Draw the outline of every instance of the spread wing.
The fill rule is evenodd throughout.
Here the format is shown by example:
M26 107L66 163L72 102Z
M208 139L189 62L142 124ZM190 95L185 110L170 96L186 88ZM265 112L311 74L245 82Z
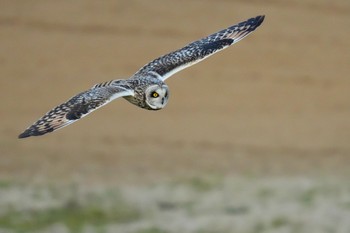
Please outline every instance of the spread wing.
M191 43L185 47L165 55L154 60L140 69L133 77L137 77L151 73L159 77L163 81L172 75L190 66L195 64L216 53L239 41L255 30L264 20L264 16L257 16L223 30L220 31L202 39Z
M103 106L113 100L120 97L126 96L130 96L134 95L134 91L130 87L126 85L118 84L119 80L98 84L94 86L90 89L79 94L73 97L66 102L56 107L47 113L41 118L19 135L19 138L24 138L32 136L37 136L45 134L56 130L66 126L80 119L95 110Z

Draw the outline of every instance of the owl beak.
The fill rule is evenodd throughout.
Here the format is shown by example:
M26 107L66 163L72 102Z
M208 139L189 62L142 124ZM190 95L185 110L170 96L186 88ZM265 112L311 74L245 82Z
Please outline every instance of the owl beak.
M165 100L164 96L161 101L162 105L164 105Z

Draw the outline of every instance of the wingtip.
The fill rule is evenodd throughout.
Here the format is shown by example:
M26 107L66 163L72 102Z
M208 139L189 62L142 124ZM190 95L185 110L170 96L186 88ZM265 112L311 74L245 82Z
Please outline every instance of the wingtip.
M40 136L53 131L53 129L50 130L45 132L36 130L36 129L31 127L27 129L17 137L20 139L27 138L33 136Z
M256 22L256 26L260 26L260 24L264 21L265 17L265 15L259 15L255 17L254 20L258 21Z
M25 131L18 136L18 139L21 139L26 138L32 136L27 130Z

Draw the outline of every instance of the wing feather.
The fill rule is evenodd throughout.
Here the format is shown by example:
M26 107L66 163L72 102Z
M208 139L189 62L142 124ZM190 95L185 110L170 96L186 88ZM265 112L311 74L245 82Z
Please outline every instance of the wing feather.
M41 118L32 125L26 129L23 133L19 135L19 138L24 138L32 136L37 136L45 134L56 130L64 127L75 122L88 114L105 105L111 101L117 98L125 96L130 96L134 95L133 90L129 88L125 85L119 85L115 84L119 81L115 80L117 81L112 81L95 85L95 86L88 90L78 94L70 99L66 102L54 108L47 113Z
M264 20L264 16L257 16L257 17L249 19L236 25L230 27L191 43L183 48L160 57L154 60L143 67L136 73L134 75L135 78L150 73L156 74L163 81L172 75L188 67L193 65L239 41L255 30Z

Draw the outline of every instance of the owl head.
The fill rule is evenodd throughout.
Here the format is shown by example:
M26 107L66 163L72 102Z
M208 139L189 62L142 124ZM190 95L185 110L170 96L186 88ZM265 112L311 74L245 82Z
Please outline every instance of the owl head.
M161 84L163 85L152 85L148 87L147 88L145 92L145 101L148 106L153 110L158 110L164 108L168 101L169 97L169 90L167 85L165 84Z

